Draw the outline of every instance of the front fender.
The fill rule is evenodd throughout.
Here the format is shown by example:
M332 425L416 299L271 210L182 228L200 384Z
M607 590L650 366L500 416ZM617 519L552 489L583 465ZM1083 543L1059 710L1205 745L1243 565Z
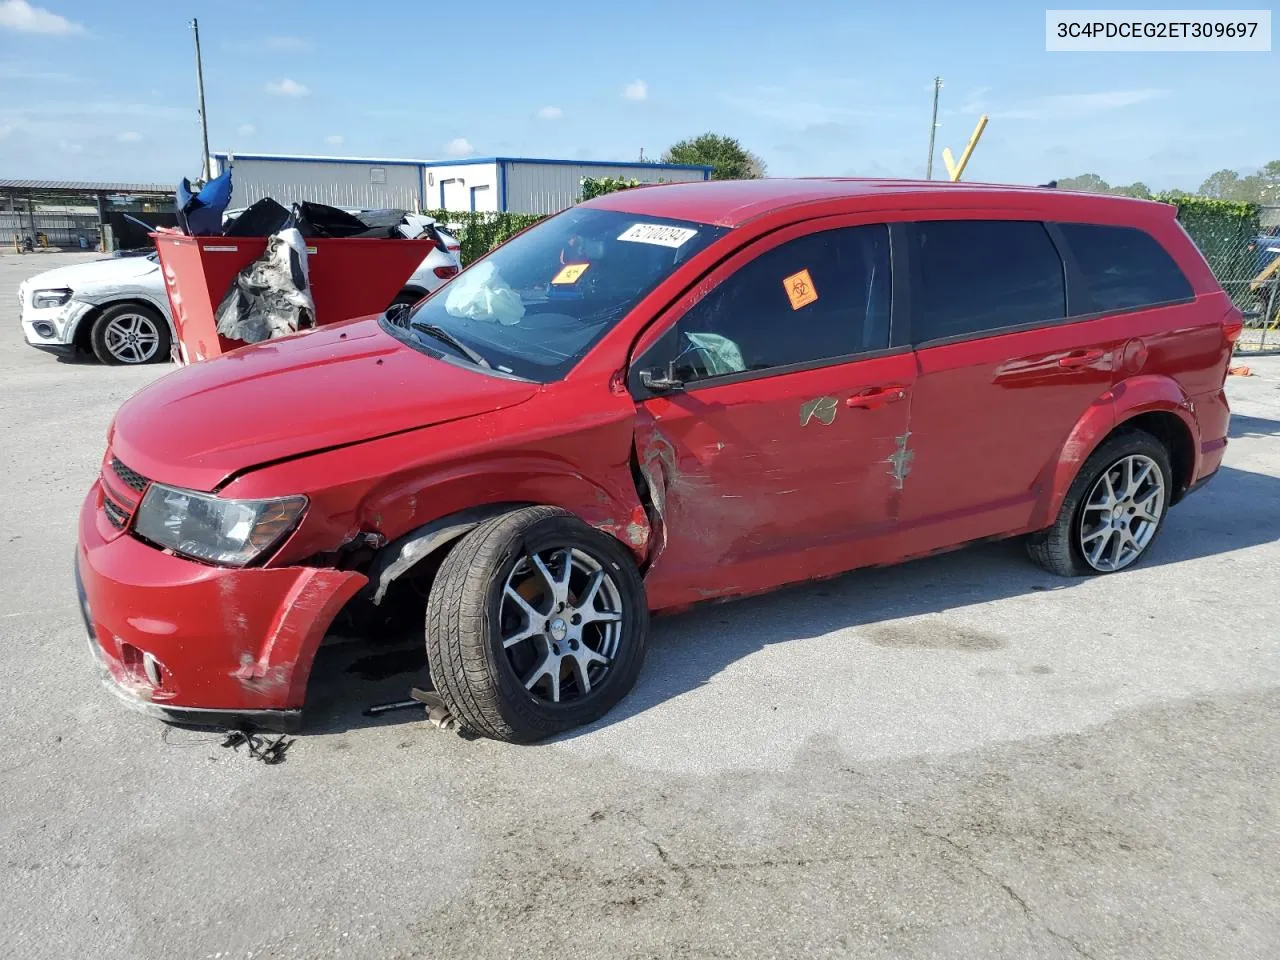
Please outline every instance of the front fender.
M651 530L646 512L640 502L628 464L619 465L605 475L590 477L573 469L573 465L554 457L526 453L483 458L424 474L414 473L388 482L371 492L361 505L361 527L397 536L458 512L506 504L536 504L561 507L623 542L641 562L647 555Z
M1033 529L1042 529L1053 524L1071 485L1085 461L1118 426L1143 414L1155 412L1171 413L1180 419L1192 437L1197 435L1196 424L1189 399L1175 380L1162 375L1145 375L1130 378L1115 385L1100 395L1079 419L1039 483L1042 493L1033 516ZM1200 455L1199 443L1193 444L1195 459L1190 476L1198 476Z
M167 299L154 297L143 291L131 291L129 295L123 297L115 291L98 293L89 291L82 294L78 291L72 302L84 303L87 307L76 320L77 325L87 316L96 316L103 310L119 304L137 304L150 307L159 312L168 325L171 336L171 342L177 342L178 336ZM71 330L68 336L74 336L75 331Z

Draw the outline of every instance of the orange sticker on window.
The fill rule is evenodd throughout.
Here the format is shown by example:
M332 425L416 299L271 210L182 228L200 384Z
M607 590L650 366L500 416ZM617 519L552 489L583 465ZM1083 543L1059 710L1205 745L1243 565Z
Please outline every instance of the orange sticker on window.
M550 282L554 285L568 285L576 283L580 278L588 269L590 265L589 263L566 264L556 275Z
M798 310L818 299L818 294L808 270L804 269L783 279L784 288L793 310Z

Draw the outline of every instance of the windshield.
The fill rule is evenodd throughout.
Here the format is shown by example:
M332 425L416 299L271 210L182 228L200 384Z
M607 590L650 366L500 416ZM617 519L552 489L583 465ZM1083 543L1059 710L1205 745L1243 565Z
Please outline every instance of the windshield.
M559 379L624 315L674 269L727 231L722 227L609 211L573 208L532 227L460 274L400 323L414 345L458 358L467 352L449 344L440 331L481 356L494 370L545 383Z

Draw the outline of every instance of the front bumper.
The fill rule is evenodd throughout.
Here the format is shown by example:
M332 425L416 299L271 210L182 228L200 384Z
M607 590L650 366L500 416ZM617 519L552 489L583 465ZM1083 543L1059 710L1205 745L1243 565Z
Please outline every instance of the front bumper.
M76 565L76 583L91 647L105 682L128 704L150 715L177 722L271 730L292 730L300 723L308 676L318 647L328 627L343 605L367 582L360 573L305 567L231 569L204 565L155 549L112 527L102 509L101 487L95 482L81 510Z
M52 353L68 354L74 351L75 336L81 320L93 309L94 305L73 299L60 307L38 308L31 306L29 300L24 301L21 321L25 340L30 345Z

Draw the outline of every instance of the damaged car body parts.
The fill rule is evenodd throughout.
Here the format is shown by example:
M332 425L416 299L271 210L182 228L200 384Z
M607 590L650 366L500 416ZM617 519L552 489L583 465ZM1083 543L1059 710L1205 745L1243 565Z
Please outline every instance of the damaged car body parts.
M171 299L200 301L208 307L195 322L210 354L236 345L240 339L217 339L216 325L224 317L232 334L250 319L254 285L250 275L268 243L261 238L283 231L294 212L268 199L224 218L223 235L192 238L169 234L159 238L213 252L192 257L180 290L172 263L166 270L156 249L145 255L110 257L59 268L29 278L19 286L24 337L31 346L55 354L93 353L101 363L127 365L167 361L175 352L181 361L199 359L198 351L186 351ZM313 248L312 236L327 244L380 236L432 241L429 251L383 247L360 248L388 283L378 290L355 285L356 306L348 306L343 292L350 284L350 274L324 267L322 255L312 258L322 266L314 278L322 302L332 309L318 319L345 318L382 308L391 302L412 303L439 288L459 272L459 243L429 218L399 210L348 212L311 204L299 204L301 226L297 229ZM291 320L305 330L301 309L285 310L285 325ZM346 232L335 238L335 220L340 216ZM251 293L239 297L241 272ZM402 265L384 263L388 257L408 260ZM374 297L359 313L345 313ZM277 241L273 254L279 258L284 252ZM354 275L368 275L357 263ZM208 268L212 259L220 261L213 271ZM216 284L203 289L212 276Z
M492 737L528 742L601 717L635 683L651 614L937 552L980 539L1024 535L1033 559L1063 575L1118 572L1145 554L1176 501L1215 474L1225 449L1229 414L1222 387L1241 319L1167 205L1028 188L884 181L762 181L651 186L593 199L522 232L419 305L275 340L170 374L123 404L111 429L101 471L81 510L77 575L93 650L118 693L157 716L287 727L298 720L315 651L340 609L383 603L401 580L421 573L426 594L421 616L433 684L461 726Z

